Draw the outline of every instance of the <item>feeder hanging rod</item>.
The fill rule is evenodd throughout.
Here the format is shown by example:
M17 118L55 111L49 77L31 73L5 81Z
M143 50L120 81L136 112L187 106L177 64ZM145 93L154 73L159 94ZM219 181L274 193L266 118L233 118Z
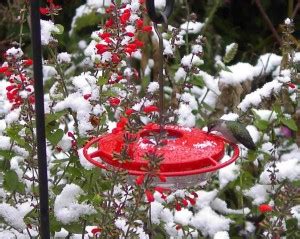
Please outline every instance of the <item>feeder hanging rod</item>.
M155 7L154 0L146 0L146 6L149 17L153 22L154 28L159 40L159 47L160 55L158 61L159 70L158 74L159 92L159 122L161 129L162 129L164 122L164 89L163 64L163 57L164 59L163 50L163 39L161 34L158 29L158 24L162 24L166 26L167 26L167 20L168 18L171 14L173 10L174 4L174 0L168 0L166 1L166 5L164 10L158 13L156 11Z
M48 184L47 166L47 162L45 132L44 98L43 81L42 63L41 40L40 11L39 13L39 0L30 0L31 18L31 36L33 56L34 87L35 99L36 128L36 136L37 154L38 162L39 184L39 193L40 199L39 203L40 211L40 239L50 239L49 219Z

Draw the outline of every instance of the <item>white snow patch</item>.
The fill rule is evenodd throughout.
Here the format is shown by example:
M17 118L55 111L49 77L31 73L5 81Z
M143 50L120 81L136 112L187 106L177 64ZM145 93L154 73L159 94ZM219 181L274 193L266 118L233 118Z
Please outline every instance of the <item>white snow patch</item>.
M268 191L272 190L271 189L271 186L267 185L257 184L250 188L251 189L245 190L243 191L244 195L253 198L251 199L255 199L251 202L255 205L259 205L267 201L269 196Z
M204 236L208 236L213 237L217 232L222 231L227 231L229 230L229 226L232 221L228 219L221 215L219 215L215 212L209 207L205 207L202 209L197 213L195 215L191 220L190 224L201 231Z
M48 45L51 41L55 40L54 39L51 34L57 32L59 32L59 30L51 20L48 21L44 20L40 20L41 28L41 41L42 45Z
M79 204L76 200L77 197L84 193L82 189L78 186L74 184L67 184L62 191L56 198L54 204L54 213L58 221L62 222L64 224L68 224L77 221L81 216L86 215L90 215L96 212L96 211L92 206L85 204Z
M225 167L220 169L218 173L220 187L221 189L225 187L229 182L233 181L238 177L240 172L239 173L240 166L238 165L235 162ZM220 161L223 162L228 161L231 157L227 155L225 155L225 157Z
M182 24L181 23L180 30L181 28L184 32L184 36L185 35L187 31L190 34L196 34L200 32L204 25L204 23L198 22L194 22L188 21L190 22L186 22Z

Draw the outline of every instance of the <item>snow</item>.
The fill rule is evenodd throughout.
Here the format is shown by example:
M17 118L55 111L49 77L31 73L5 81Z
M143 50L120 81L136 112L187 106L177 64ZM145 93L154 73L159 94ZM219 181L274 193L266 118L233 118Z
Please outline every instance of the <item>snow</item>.
M196 199L196 203L195 207L199 209L201 209L210 205L210 204L217 196L218 190L214 189L216 190L209 191L206 191L202 190L195 192L198 194L198 198Z
M257 184L250 188L251 189L245 190L243 191L244 195L252 198L253 199L252 203L255 205L259 205L267 201L269 197L269 192L271 188L272 187L268 185L258 184Z
M20 114L21 110L20 108L17 108L11 111L5 116L5 120L8 125L12 124L14 122L18 121L19 119Z
M241 83L247 80L254 80L252 79L256 76L255 71L253 66L248 63L244 63L240 62L236 64L228 67L230 70L231 71L222 70L220 73L220 82L229 85L233 85Z
M178 123L180 126L187 127L194 127L196 122L196 117L193 115L192 110L188 105L184 104L180 104L179 110L177 111L178 113Z
M9 137L5 136L0 136L0 142L1 142L0 146L0 150L9 150L11 146L11 142Z
M184 33L185 35L187 31L190 34L196 34L200 32L204 25L204 24L200 22L195 22L197 21L193 22L189 21L190 22L186 22L182 24L181 23L180 29L184 30Z
M288 179L292 181L300 179L300 158L292 158L292 159L284 161L277 161L276 164L276 169L278 169L278 172L276 172L276 181L277 179L280 183L281 182L286 179ZM264 171L261 173L259 181L263 184L269 184L271 183L269 175L270 175L270 172L268 172L269 167L267 167L271 164L267 164Z
M87 170L91 170L91 169L95 168L95 165L94 165L87 160L83 154L83 148L78 150L78 154L81 166ZM91 146L88 151L88 153L91 153L89 152L93 150L93 149Z
M26 226L23 220L25 215L27 212L25 214L17 208L5 203L1 203L0 206L0 215L4 220L6 223L19 230L22 230L26 228Z
M192 53L196 55L197 55L203 52L203 48L202 45L193 45L192 48Z
M260 134L258 130L255 126L251 125L247 125L246 128L248 131L254 143L257 143L258 142L260 138Z
M58 142L57 146L59 146L64 152L68 152L71 148L72 146L72 142L71 144L72 139L67 135L64 135L62 139Z
M51 20L45 21L47 20L40 20L41 26L41 41L42 45L47 45L52 41L54 40L52 33L59 32L59 30L54 24Z
M159 86L158 82L150 82L148 86L147 91L148 93L152 93L152 94L159 90Z
M229 182L233 181L239 176L239 172L240 166L238 165L235 162L225 167L220 169L218 172L219 181L220 187L221 189L225 187ZM221 162L225 162L229 160L230 160L231 157L227 155L225 155Z
M184 208L179 211L175 211L174 219L174 223L175 222L183 226L187 226L189 223L193 215L193 213L188 209Z
M6 52L7 55L10 56L14 56L16 58L21 58L23 55L24 54L21 48L19 48L11 47L13 48L9 48Z
M55 67L47 65L43 65L43 81L45 82L50 79L58 75L57 71L56 71Z
M163 10L165 8L166 4L166 0L154 0L155 8L160 9L158 10Z
M255 71L257 75L265 75L269 74L276 69L280 65L282 58L282 57L272 53L267 53L263 55L262 55L258 58L257 63L255 66Z
M204 63L203 60L202 60L197 56L193 54L188 54L190 55L185 55L181 60L181 62L182 66L187 67L189 69L191 69L192 66L198 66L203 64Z
M185 68L179 67L175 74L174 79L177 84L178 82L184 80L186 78L187 72L183 69Z
M74 111L77 112L77 117L79 124L79 132L81 135L85 135L86 131L93 129L93 127L89 120L90 118L90 113L92 109L92 107L89 102L82 97L81 94L76 92L76 93L71 94L62 101L58 102L53 108L56 112L58 112L68 108L70 108Z
M68 224L79 220L80 217L86 215L90 215L96 213L96 210L89 205L83 203L81 204L76 201L77 197L83 194L83 190L78 186L74 184L67 184L63 189L61 193L56 197L54 204L54 212L55 216L57 219L59 221L63 224Z
M276 79L272 81L265 84L264 85L263 87L251 93L247 94L240 104L237 107L243 111L245 111L249 108L253 106L257 106L256 107L261 103L264 98L268 98L269 97L274 93L278 93L281 88L282 84Z
M161 223L160 222L160 215L163 209L164 208L162 204L156 201L155 201L151 203L151 219L152 223L157 224Z
M195 215L191 220L190 224L201 231L204 236L208 236L213 237L217 232L222 231L228 231L229 229L230 223L233 222L229 219L228 219L221 215L219 215L215 212L209 207L205 207L195 214Z
M284 22L286 25L290 25L292 22L293 21L289 18L286 18Z
M223 214L246 214L250 213L250 209L249 208L239 209L231 209L227 207L227 203L224 201L218 198L216 198L211 204L212 209L219 212Z
M258 109L252 109L255 115L259 116L259 119L264 120L270 122L275 121L273 120L277 119L277 113L273 111L269 110L262 109L256 110Z
M215 146L216 144L215 142L206 140L207 141L203 141L202 143L193 144L194 149L195 148L202 149L208 147Z
M71 61L71 55L69 53L65 52L62 52L57 55L57 59L59 63L70 63Z
M293 207L292 206L291 211L292 217L296 218L298 221L298 227L300 227L300 205L297 205Z
M230 239L229 235L227 231L220 231L215 234L213 239Z
M222 120L231 121L236 121L239 117L239 115L235 113L227 113L229 114L224 114L221 118Z

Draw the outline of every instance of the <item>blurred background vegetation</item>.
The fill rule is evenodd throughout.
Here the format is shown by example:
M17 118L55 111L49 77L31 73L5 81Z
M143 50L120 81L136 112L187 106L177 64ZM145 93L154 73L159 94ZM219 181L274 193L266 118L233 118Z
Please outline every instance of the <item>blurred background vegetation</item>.
M178 0L171 20L171 24L178 27L182 23L187 20L188 13L193 14L197 21L204 22L207 18L209 23L201 33L207 38L205 53L205 67L208 72L213 71L214 57L217 54L223 55L225 46L233 42L238 43L239 47L237 56L234 61L243 61L251 63L255 63L259 55L269 52L280 53L280 24L288 17L294 18L295 30L300 29L298 22L299 17L298 10L300 6L299 0L227 0ZM60 36L60 50L71 52L76 48L79 40L89 40L90 34L97 26L104 16L99 14L95 14L86 19L82 19L82 25L71 35L68 34L71 26L72 19L75 14L76 8L87 2L84 0L54 0L54 3L62 6L63 10L60 15L55 17L56 23L62 24L65 28L64 34ZM26 20L22 15L22 8L26 17L28 10L25 6L28 0L3 0L0 4L0 50L1 56L6 49L19 42L21 21ZM23 48L29 56L30 54L30 42L29 27L26 23L22 29L23 35ZM40 5L46 6L46 0L43 0Z

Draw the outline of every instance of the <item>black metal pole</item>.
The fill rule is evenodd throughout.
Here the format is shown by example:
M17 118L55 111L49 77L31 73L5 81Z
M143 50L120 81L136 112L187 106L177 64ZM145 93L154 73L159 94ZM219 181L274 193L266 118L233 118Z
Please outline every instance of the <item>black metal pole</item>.
M35 98L36 127L36 131L37 139L36 137L38 162L39 180L40 209L40 239L50 239L49 218L48 185L47 165L45 131L44 101L43 79L42 64L41 41L41 30L40 21L39 4L39 0L30 0L31 8L31 35L33 55L34 84Z

